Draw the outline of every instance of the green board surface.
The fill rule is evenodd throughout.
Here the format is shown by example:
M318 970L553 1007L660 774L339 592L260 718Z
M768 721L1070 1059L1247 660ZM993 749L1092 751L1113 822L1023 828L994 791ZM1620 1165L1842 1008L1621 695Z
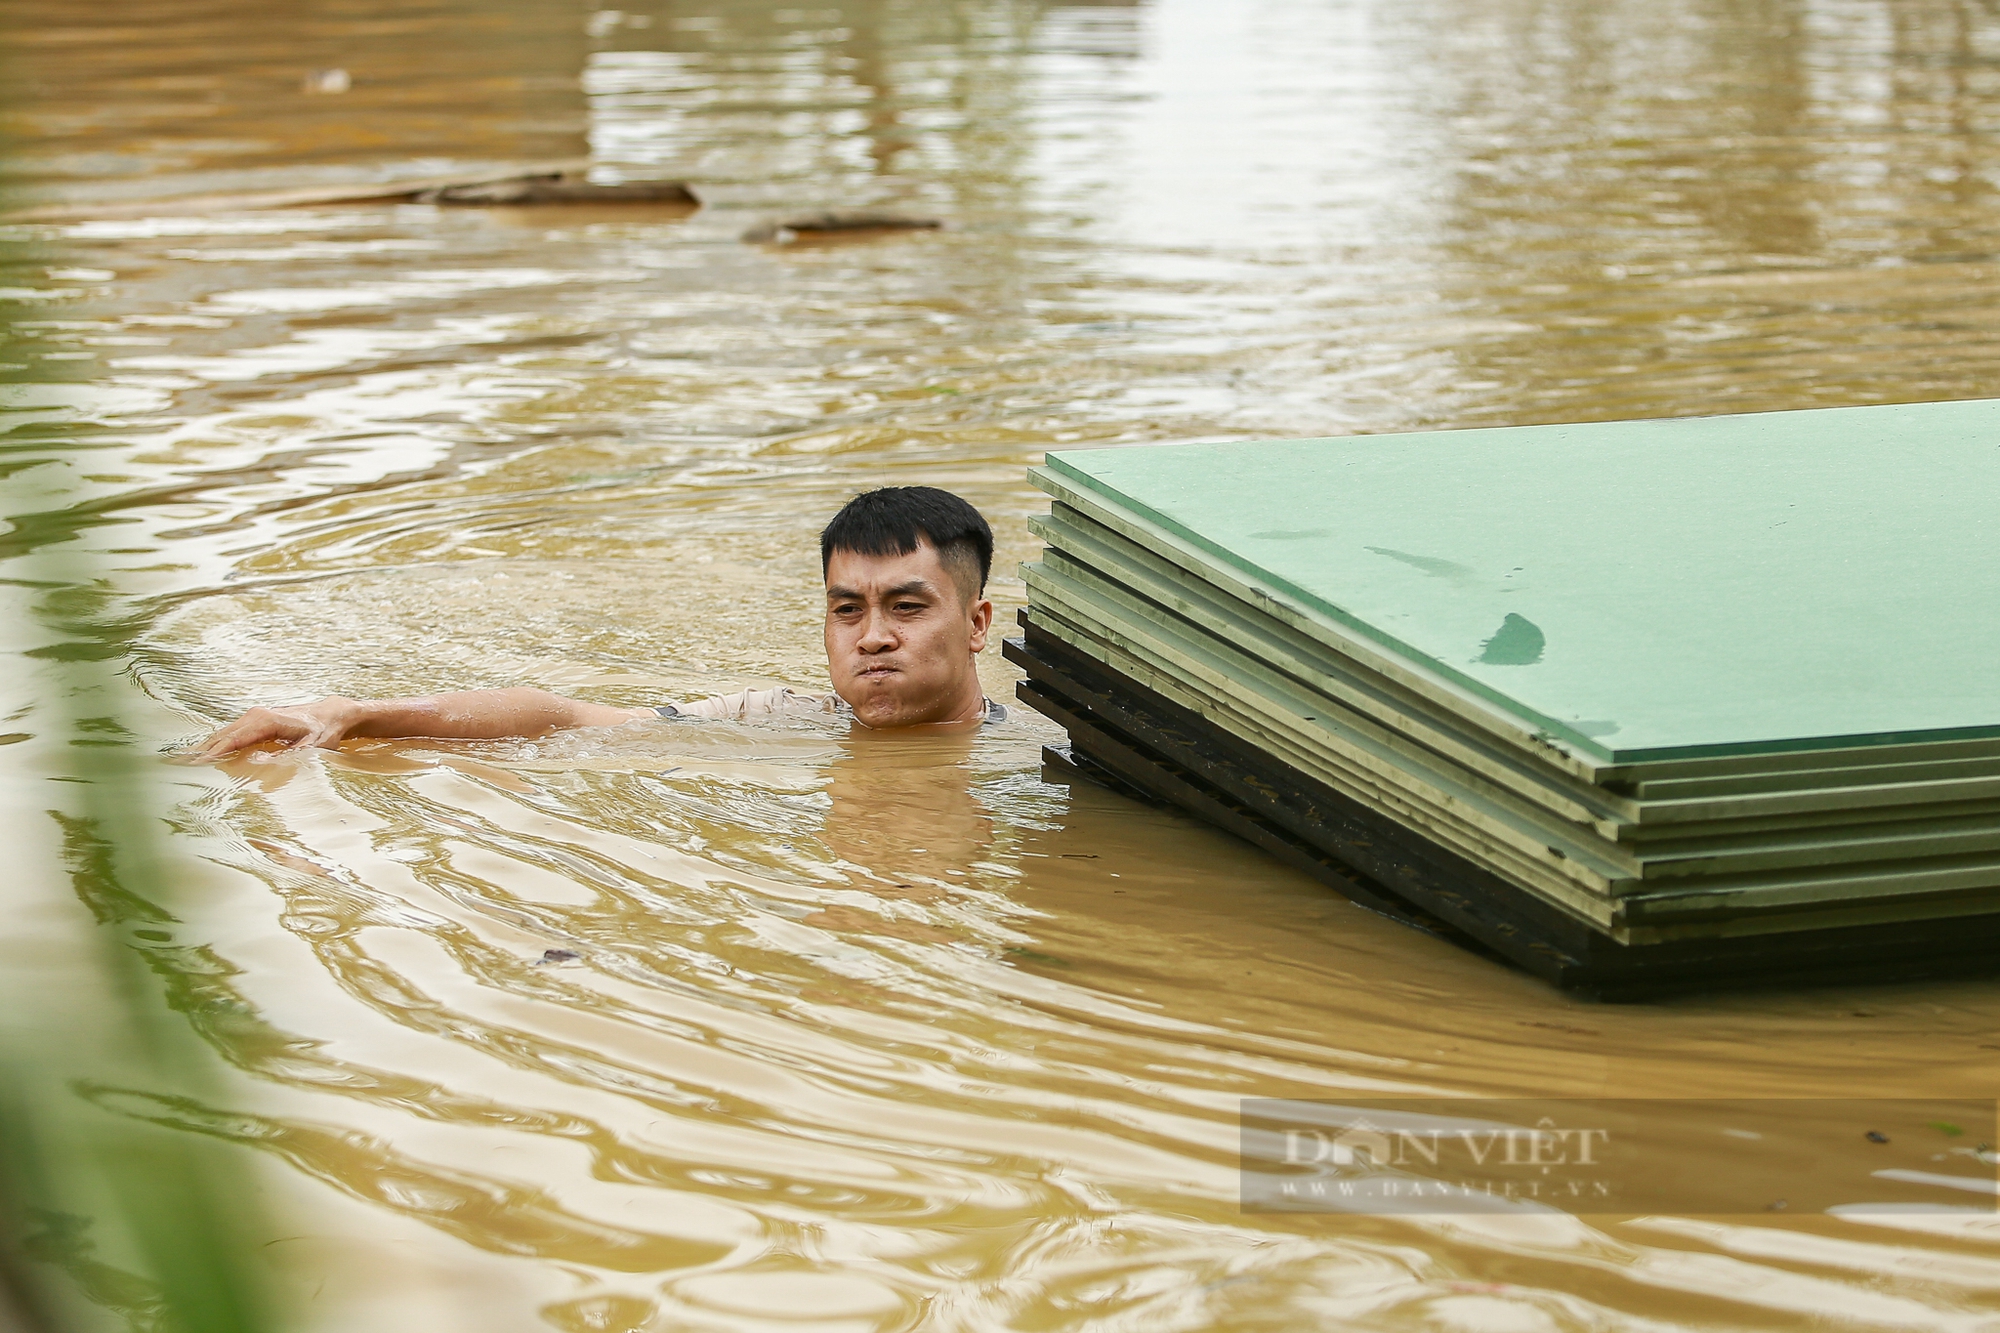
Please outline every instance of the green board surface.
M1272 442L1159 446L1050 453L1047 468L1063 481L1177 535L1210 559L1611 763L2000 735L2000 400L1701 418Z

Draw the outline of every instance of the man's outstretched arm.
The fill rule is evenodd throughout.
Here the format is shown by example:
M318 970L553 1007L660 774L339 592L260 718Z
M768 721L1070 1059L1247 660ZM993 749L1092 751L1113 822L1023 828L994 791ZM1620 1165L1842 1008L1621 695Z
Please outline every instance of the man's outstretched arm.
M329 748L355 737L424 737L462 739L495 739L538 736L555 729L584 726L607 726L654 716L654 709L595 705L527 687L440 694L404 699L366 701L334 696L307 705L254 709L213 735L201 748L199 757L212 759L267 742Z

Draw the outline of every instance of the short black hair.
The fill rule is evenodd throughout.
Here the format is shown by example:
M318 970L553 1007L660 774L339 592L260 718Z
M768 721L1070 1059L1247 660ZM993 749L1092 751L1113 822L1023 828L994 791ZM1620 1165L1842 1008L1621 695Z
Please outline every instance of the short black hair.
M880 488L854 496L832 519L821 534L823 576L835 551L847 551L866 556L908 555L925 540L938 551L941 562L966 584L975 565L978 574L967 601L983 590L990 574L994 539L988 522L970 503L948 491L926 486Z

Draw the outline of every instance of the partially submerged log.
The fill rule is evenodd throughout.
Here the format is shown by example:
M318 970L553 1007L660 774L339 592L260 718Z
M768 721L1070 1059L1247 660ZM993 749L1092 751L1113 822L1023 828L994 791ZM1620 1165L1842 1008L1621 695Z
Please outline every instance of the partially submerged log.
M476 182L453 184L413 192L407 197L413 202L450 206L518 206L552 204L666 204L696 207L700 201L684 183L668 181L594 182L577 172L549 172Z
M93 204L52 204L0 215L0 223L51 223L180 216L290 208L421 202L449 206L527 206L547 204L648 204L696 208L700 201L683 182L648 182L591 183L579 169L542 167L505 177L460 174L381 183L310 186L263 191L218 193Z
M939 219L876 211L845 211L830 210L760 223L741 234L744 242L785 244L800 239L850 235L864 235L895 231L940 229L943 224Z

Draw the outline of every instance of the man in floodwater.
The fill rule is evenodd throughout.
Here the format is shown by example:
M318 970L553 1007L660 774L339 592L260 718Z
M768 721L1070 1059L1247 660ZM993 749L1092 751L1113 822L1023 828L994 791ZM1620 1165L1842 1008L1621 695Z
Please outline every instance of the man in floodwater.
M653 708L623 708L592 704L529 688L470 691L373 702L333 696L308 705L254 709L207 740L200 753L211 759L265 743L332 748L348 738L420 737L470 739L533 737L560 728L613 725L663 717L746 717L783 711L846 712L868 729L969 726L1005 716L1004 709L985 698L975 666L992 624L993 606L984 594L993 548L991 528L975 508L959 497L932 487L898 487L865 492L844 506L820 535L826 591L824 642L835 694L815 695L784 688L751 691Z

